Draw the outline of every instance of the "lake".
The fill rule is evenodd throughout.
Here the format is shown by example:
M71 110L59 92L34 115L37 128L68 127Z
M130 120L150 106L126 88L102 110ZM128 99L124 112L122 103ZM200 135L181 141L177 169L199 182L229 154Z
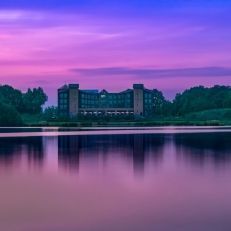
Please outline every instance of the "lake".
M147 231L231 231L231 128L177 128L115 129L90 130L46 129L2 129L0 135L0 230L5 231Z

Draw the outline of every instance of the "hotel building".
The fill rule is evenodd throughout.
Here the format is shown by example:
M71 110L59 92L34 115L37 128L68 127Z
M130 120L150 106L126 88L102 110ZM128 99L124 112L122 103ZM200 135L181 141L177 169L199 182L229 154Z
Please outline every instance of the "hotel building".
M100 91L96 90L82 90L79 88L79 84L70 84L62 87L58 90L58 108L60 116L71 117L75 117L81 115L105 116L126 115L132 115L136 117L144 117L149 115L153 112L154 106L154 96L153 91L145 88L143 84L134 84L132 89L128 89L124 91L116 93L112 93L105 90Z

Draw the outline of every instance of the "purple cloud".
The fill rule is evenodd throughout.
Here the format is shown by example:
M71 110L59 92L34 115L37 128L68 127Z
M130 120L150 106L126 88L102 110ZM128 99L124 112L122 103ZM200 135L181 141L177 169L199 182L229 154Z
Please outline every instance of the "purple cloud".
M124 75L128 75L135 76L138 78L152 78L161 77L159 78L168 77L166 78L173 77L222 77L227 76L231 77L231 68L225 67L208 67L186 68L166 69L144 68L139 68L119 67L106 67L102 68L93 68L79 69L75 69L69 70L76 73L84 77L85 76L105 76Z

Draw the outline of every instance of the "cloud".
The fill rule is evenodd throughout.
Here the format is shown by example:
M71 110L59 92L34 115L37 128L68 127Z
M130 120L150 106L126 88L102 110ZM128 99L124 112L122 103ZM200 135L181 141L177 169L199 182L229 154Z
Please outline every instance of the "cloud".
M104 68L99 68L73 69L69 70L83 76L100 76L127 75L145 78L145 77L149 78L154 77L225 77L230 76L231 78L231 68L227 67L204 67L188 68L166 69L144 68L139 68L119 67L102 67Z
M44 13L37 11L19 10L6 10L0 9L0 20L1 24L4 23L9 23L13 22L16 23L28 21L38 21L45 20Z

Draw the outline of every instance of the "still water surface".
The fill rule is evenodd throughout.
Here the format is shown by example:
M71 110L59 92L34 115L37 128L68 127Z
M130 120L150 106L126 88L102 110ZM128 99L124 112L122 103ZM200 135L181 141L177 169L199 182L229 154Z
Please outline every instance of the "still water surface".
M0 137L0 230L7 231L124 231L212 231L231 231L231 132L216 132L202 133L198 132L153 134L125 134L87 135L20 137Z

